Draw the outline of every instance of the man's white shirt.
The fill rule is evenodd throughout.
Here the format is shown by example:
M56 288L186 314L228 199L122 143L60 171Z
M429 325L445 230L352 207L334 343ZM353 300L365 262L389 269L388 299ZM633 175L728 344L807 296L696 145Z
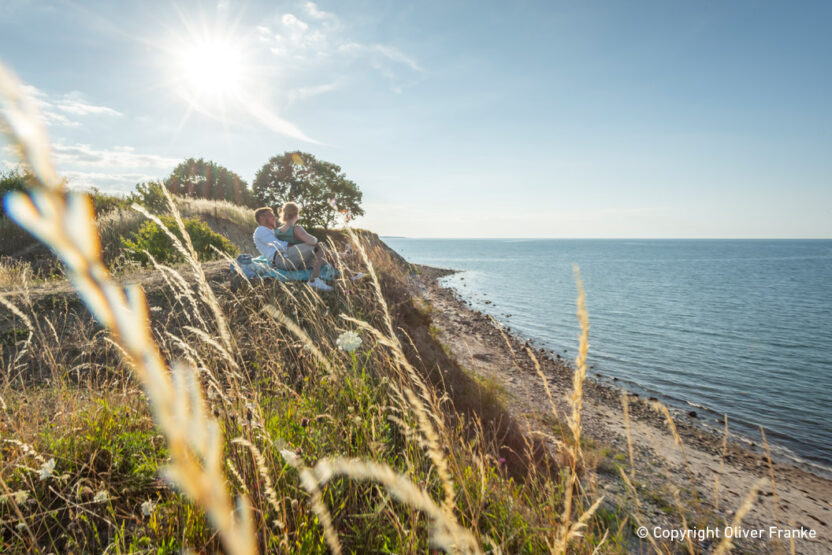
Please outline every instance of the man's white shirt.
M253 239L256 247L260 254L270 261L274 261L274 256L277 251L285 252L288 246L287 242L277 239L273 229L261 225L257 227L253 235Z

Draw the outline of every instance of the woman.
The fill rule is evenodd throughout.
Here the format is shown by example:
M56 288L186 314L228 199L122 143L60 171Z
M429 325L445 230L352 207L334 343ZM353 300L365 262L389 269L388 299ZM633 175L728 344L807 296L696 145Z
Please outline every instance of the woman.
M292 202L288 202L282 206L281 215L282 225L274 230L274 235L278 240L285 241L288 245L286 252L283 256L287 264L306 267L311 261L313 270L309 281L309 285L319 290L328 291L333 288L320 279L320 271L326 252L324 246L313 236L307 233L297 222L299 218L299 206Z

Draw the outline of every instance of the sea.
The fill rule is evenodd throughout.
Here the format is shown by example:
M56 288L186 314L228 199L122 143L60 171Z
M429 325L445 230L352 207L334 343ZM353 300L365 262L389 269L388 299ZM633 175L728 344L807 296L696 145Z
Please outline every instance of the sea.
M573 359L577 353L579 326L576 314L577 292L573 267L578 267L584 285L590 324L588 365L590 377L644 396L654 396L685 413L693 411L701 425L720 431L727 413L731 437L762 445L760 426L776 452L827 476L832 470L832 240L421 239L382 237L385 242L410 262L459 271L442 279L442 284L455 290L475 308L494 317L515 334L532 341L534 345Z

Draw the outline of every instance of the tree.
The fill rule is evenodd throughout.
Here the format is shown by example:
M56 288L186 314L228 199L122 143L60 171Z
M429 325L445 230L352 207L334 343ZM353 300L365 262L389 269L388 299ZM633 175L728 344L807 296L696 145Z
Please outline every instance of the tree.
M328 228L335 223L339 214L343 214L349 219L365 214L361 206L362 194L355 183L347 178L339 165L317 159L312 154L296 151L272 157L257 173L252 188L253 197L260 205L278 207L288 201L297 203L303 212L302 217L307 226Z
M15 191L24 191L31 186L35 178L29 173L16 168L15 170L10 170L0 174L0 217L5 216L5 204L3 197L8 193Z
M178 195L216 200L225 200L242 205L251 205L251 195L246 182L235 173L213 162L200 159L189 158L175 167L171 174L165 181L165 186L173 193Z

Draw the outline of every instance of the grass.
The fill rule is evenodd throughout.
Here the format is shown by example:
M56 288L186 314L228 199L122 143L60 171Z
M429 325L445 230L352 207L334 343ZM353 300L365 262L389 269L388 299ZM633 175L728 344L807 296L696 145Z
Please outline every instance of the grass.
M187 240L178 246L188 262L179 269L156 266L165 279L146 292L134 286L126 293L112 281L93 236L123 233L135 220L115 216L94 226L88 199L62 192L38 133L27 134L23 147L40 188L9 203L12 212L62 257L68 275L92 316L76 304L23 292L3 300L5 313L0 390L0 543L4 551L109 552L194 550L201 552L412 552L421 551L525 553L621 553L632 545L631 520L639 520L639 493L626 473L621 476L634 495L635 515L604 507L593 476L594 459L611 455L582 436L582 408L588 326L580 280L578 312L583 334L567 414L561 415L551 400L557 453L552 453L509 418L493 388L473 380L445 351L430 323L428 306L416 311L408 286L408 268L369 234L331 234L334 250L351 241L355 255L338 263L367 273L371 278L355 282L341 281L333 293L320 295L301 284L245 283L236 291L208 279ZM5 106L5 122L38 121L21 101ZM360 333L361 345L351 353L337 347L337 339L345 330ZM0 88L8 99L20 93L14 82L0 70ZM734 519L741 520L753 501L752 495ZM242 210L229 209L228 219L245 216ZM668 413L668 423L682 448Z
M214 311L192 290L197 306L177 302L185 293L169 285L149 292L151 305L165 307L152 315L151 329L165 360L186 359L202 371L207 410L215 417L225 438L243 438L259 450L261 462L245 446L227 439L223 448L223 482L250 499L257 521L259 548L308 552L327 551L326 539L299 470L287 463L282 451L290 451L317 473L322 459L349 473L365 469L360 481L337 473L320 485L320 500L329 513L338 541L345 551L362 548L402 552L425 549L436 520L456 535L463 529L481 547L492 541L506 552L546 550L546 530L561 507L557 477L541 468L536 477L519 482L513 478L487 423L477 422L475 413L459 414L425 373L424 360L418 362L391 345L413 338L417 353L440 348L421 319L413 319L401 302L407 296L403 269L373 246L360 242L378 271L379 282L365 281L323 298L300 286L278 284L243 288L236 294L220 288L217 301L231 332L229 347L208 340L218 336ZM19 516L6 504L0 516L7 524L9 547L91 550L143 548L170 551L184 547L213 550L220 546L203 511L158 476L171 456L164 437L154 425L147 397L106 335L77 310L42 312L58 330L66 330L57 337L35 315L41 311L38 298L20 309L28 314L34 335L1 392L6 404L4 437L14 438L31 446L31 453L15 443L4 446L2 479L10 491L27 491L30 495ZM335 348L335 337L349 327L339 314L359 315L374 330L390 327L400 331L394 340L379 332L361 331L362 346L352 354ZM302 328L308 337L303 340L261 310L271 305ZM39 482L36 471L48 460L56 460L55 476ZM156 506L152 516L142 515L141 504L150 501ZM108 491L108 502L91 501L99 491ZM438 476L437 456L445 463L445 479ZM71 530L67 524L79 513L85 518ZM15 338L20 341L26 326L19 321ZM31 534L16 527L21 522L30 523ZM450 482L450 507L441 508L447 495ZM388 307L389 311L379 304L379 290ZM399 478L410 488L400 491Z

